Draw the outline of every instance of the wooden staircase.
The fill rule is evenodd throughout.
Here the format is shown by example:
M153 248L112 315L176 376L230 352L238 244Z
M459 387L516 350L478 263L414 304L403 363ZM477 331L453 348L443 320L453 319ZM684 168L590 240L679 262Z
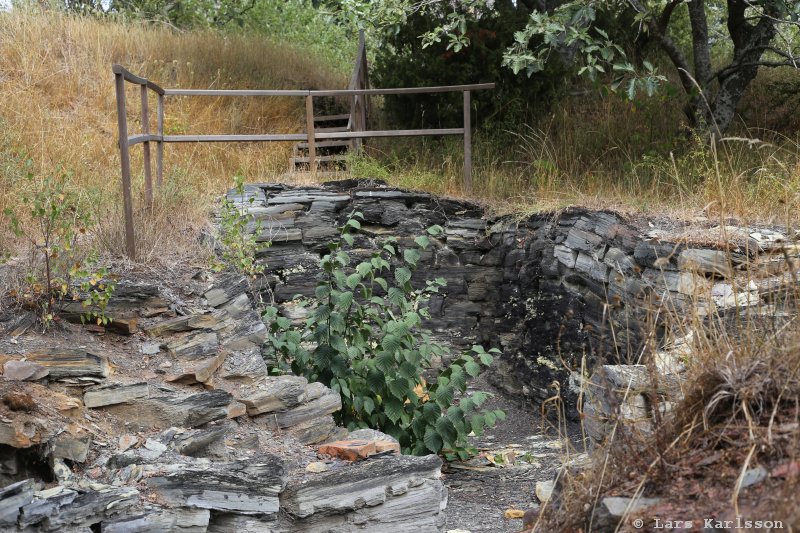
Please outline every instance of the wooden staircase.
M315 142L315 159L318 172L337 172L346 171L347 154L353 147L352 141L345 139L327 139ZM349 131L350 114L340 114L336 115L314 116L315 133L335 133ZM289 172L311 172L311 161L308 142L297 142L293 148L293 154L290 160L289 167Z
M307 99L307 124L313 124L313 132L307 131L309 142L299 142L295 143L289 165L289 173L335 174L341 172L346 172L347 154L352 151L357 153L361 148L364 141L360 138L328 138L313 140L317 134L329 134L366 131L367 115L367 96L363 94L355 94L350 97L349 112L340 114L329 114L315 115L313 100ZM360 31L357 57L347 90L363 90L369 88L364 32Z

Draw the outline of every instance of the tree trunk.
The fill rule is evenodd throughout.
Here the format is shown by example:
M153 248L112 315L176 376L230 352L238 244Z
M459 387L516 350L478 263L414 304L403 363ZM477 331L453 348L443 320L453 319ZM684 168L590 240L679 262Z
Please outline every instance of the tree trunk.
M746 0L728 0L728 28L734 47L734 58L728 66L713 74L711 70L709 37L705 9L702 1L696 0L689 3L689 14L692 30L694 65L693 89L686 92L689 97L688 112L693 119L693 126L704 138L713 135L720 137L730 127L736 115L736 109L748 86L756 76L763 54L777 33L775 21L779 15L779 9L771 0L763 3L764 12L756 24L750 24L745 15L747 5ZM712 83L715 79L719 83L715 91Z

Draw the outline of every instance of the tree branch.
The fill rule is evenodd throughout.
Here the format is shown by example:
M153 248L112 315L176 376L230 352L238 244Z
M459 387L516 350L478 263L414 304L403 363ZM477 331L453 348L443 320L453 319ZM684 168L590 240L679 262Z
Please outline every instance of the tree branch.
M695 68L694 71L696 80L702 89L705 90L707 84L712 78L712 67L710 55L709 34L706 14L705 9L705 2L700 0L693 0L688 3L689 17L691 26L692 42Z
M658 22L653 18L649 18L647 22L651 35L655 37L661 47L678 70L682 85L686 94L692 94L694 87L690 74L691 70L688 62L678 46L669 37L660 27ZM645 10L639 0L627 0L634 10L644 14ZM676 0L679 3L683 0Z
M745 16L745 12L748 4L743 0L727 0L728 10L728 17L727 24L728 30L734 45L734 49L743 47L747 39L748 30L750 27L747 22Z
M663 33L665 33L670 21L672 15L676 7L681 4L685 0L671 0L665 7L658 19L658 23L659 30ZM689 2L690 4L693 2Z
M733 64L721 69L720 69L712 76L721 80L741 69L756 67L767 67L774 68L787 66L796 68L800 68L800 56L795 56L782 61L761 61L745 62Z

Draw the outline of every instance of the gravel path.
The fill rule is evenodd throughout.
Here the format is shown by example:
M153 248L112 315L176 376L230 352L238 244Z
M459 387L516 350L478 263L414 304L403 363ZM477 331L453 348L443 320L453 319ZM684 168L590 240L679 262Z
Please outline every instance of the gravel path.
M518 519L504 519L504 511L510 508L525 510L539 503L535 495L535 485L537 481L546 481L552 479L562 462L563 448L562 442L552 427L543 432L539 408L531 405L524 405L518 400L504 396L481 376L470 384L470 389L487 391L495 395L487 403L489 408L505 410L507 418L474 442L477 447L493 457L504 454L513 460L513 464L493 466L486 460L479 459L470 461L473 469L457 468L457 464L445 465L443 480L449 491L446 531L459 530L475 533L480 532L511 533L522 530L522 521ZM579 435L578 426L569 426L570 438L574 443Z

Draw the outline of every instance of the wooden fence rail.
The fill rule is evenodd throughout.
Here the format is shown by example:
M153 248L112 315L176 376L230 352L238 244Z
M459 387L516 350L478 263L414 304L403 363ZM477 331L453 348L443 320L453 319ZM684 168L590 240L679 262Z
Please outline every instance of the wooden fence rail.
M157 188L163 184L163 165L164 143L204 142L255 142L304 141L308 143L311 172L317 171L316 142L328 139L353 139L357 150L364 138L461 135L464 139L464 189L468 192L472 189L471 91L495 88L493 83L483 84L405 88L368 89L367 66L362 34L359 40L359 54L349 88L342 90L233 90L165 89L146 79L132 74L120 65L113 65L112 70L115 76L120 156L125 223L126 251L131 260L136 257L131 180L130 147L139 144L143 144L145 202L148 209L152 209L153 197L151 143L155 143L155 172ZM268 96L305 97L306 115L306 133L246 135L164 135L164 103L167 96L226 96L255 97ZM404 130L367 130L368 96L446 92L463 92L464 122L461 128L449 128ZM351 106L347 132L315 132L314 97L349 96ZM140 85L142 132L132 135L128 133L125 82ZM157 95L157 110L156 133L150 133L148 90Z

